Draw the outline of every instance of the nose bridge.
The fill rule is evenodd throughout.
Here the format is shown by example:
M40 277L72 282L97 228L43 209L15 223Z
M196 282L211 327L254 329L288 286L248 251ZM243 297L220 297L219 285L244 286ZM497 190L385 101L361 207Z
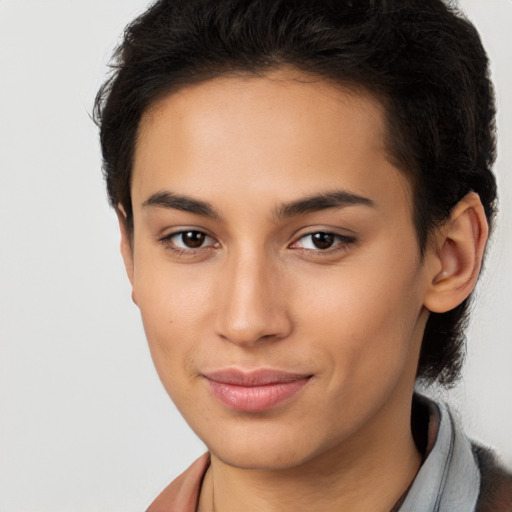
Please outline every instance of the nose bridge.
M280 289L282 285L278 265L274 258L261 249L245 247L234 251L227 257L220 276L221 282L219 288L220 294L216 329L218 334L233 343L250 346L263 338L282 338L289 333L291 326L288 316L287 307Z

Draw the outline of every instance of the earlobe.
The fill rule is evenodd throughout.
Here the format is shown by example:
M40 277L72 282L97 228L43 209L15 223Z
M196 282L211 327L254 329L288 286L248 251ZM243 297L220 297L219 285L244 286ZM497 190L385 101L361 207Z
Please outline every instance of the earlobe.
M117 215L120 231L121 238L120 247L121 253L127 274L133 289L134 265L132 241L132 233L128 225L126 212L120 203L115 209ZM135 298L132 290L132 298L135 303Z
M488 224L483 207L478 194L472 192L463 198L454 208L449 220L439 228L436 235L435 246L430 251L429 258L434 260L434 264L429 266L433 269L424 303L425 307L432 312L442 313L453 309L469 296L477 281L488 236Z

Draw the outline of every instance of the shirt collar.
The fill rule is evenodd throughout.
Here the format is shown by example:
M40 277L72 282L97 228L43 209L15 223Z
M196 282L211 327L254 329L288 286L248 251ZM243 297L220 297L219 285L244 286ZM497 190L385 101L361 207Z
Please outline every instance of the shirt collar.
M457 425L451 413L445 404L435 402L421 395L415 395L415 399L428 408L430 417L429 424L427 455L401 507L399 512L470 512L474 511L478 498L480 486L480 473L469 441Z

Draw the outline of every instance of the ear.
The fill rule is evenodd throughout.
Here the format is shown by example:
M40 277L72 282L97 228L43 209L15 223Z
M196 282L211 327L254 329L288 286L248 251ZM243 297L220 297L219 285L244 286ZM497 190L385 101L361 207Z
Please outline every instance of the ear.
M118 219L121 237L120 250L128 277L133 288L134 267L134 263L132 241L133 234L128 225L126 212L121 204L118 204L115 209ZM132 293L132 299L133 297L133 291Z
M428 254L429 262L428 268L432 269L424 302L425 307L432 312L442 313L453 309L469 296L477 281L479 274L489 230L485 212L478 194L472 192L463 198L454 208L449 220L438 229Z

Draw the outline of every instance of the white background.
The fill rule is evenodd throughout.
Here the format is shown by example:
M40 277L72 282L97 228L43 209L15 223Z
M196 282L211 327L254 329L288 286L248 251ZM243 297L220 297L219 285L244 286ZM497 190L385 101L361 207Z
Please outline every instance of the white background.
M152 367L138 313L130 301L130 292L118 251L118 236L114 214L108 208L102 180L96 129L89 117L95 93L104 76L109 55L126 23L148 4L143 0L0 0L0 512L60 512L143 511L155 494L205 449L184 423L165 394ZM463 383L446 397L455 404L471 436L494 445L512 465L512 337L509 324L512 311L512 70L512 2L508 0L462 0L462 5L481 32L492 61L498 96L500 143L496 169L501 192L500 226L495 235L469 335L468 361Z

